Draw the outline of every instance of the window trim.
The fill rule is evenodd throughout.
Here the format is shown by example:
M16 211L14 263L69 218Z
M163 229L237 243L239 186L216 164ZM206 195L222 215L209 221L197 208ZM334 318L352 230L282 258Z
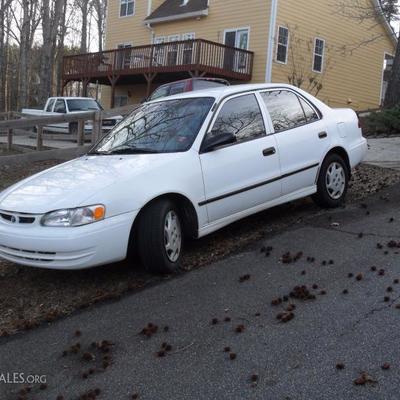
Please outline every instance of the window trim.
M54 104L53 108L53 112L58 112L56 113L64 114L68 113L69 109L65 100L66 99L61 98L57 98ZM62 102L64 105L64 109L65 111L63 112L55 111L55 108L58 102Z
M249 50L251 27L249 26L243 26L245 27L232 28L224 29L223 34L223 43L225 46L226 37L226 33L235 32L235 48L239 48L236 44L238 37L236 36L239 31L247 31L248 38L247 36L247 38L246 49L242 49L247 51Z
M135 16L136 12L136 0L120 0L119 3L119 18L125 18ZM133 13L131 14L121 15L121 8L122 4L130 4L128 3L133 3ZM128 10L128 6L127 9L125 10Z
M227 102L234 99L238 97L242 97L248 95L253 95L258 105L263 122L264 126L264 134L254 138L250 138L242 140L241 141L225 145L218 147L218 149L222 149L230 147L239 145L247 142L264 138L268 136L267 128L271 129L269 121L266 121L263 107L259 100L258 95L257 96L258 91L251 91L249 92L237 93L233 95L229 95L228 97L221 99L217 107L214 109L214 113L209 123L201 141L200 146L199 154L207 153L203 149L203 145L205 140L207 136L212 130L214 126L220 112L224 106Z
M322 74L324 70L325 52L326 43L325 39L324 39L320 37L315 37L314 40L313 54L312 65L312 70L313 72ZM323 49L322 54L317 54L316 52L316 48L317 40L322 41L323 43ZM317 56L321 57L321 70L319 71L315 69L315 57Z
M276 46L275 57L275 62L279 64L286 65L287 65L288 61L288 57L290 40L290 32L288 26L278 25L277 30ZM285 45L286 51L285 58L285 62L278 60L278 53L279 45L284 45L281 43L279 43L279 33L280 29L284 29L287 30L288 35L287 36L287 44Z
M292 93L303 100L314 110L318 117L317 120L298 125L293 128L289 128L277 131L275 130L271 116L269 111L263 99L262 104L265 109L269 119L271 122L271 131L272 129L271 135L279 134L285 132L290 131L294 129L315 123L320 121L324 118L322 114L317 107L301 94L289 88L273 88L259 91L262 100L262 94L267 92L280 91L287 91ZM299 100L299 104L305 116L304 108Z

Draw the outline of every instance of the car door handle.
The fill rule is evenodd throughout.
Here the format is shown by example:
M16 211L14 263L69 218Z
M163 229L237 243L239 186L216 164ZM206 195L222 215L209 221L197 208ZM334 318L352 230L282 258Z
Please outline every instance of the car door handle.
M276 149L273 147L268 148L264 149L262 153L264 157L265 156L270 156L276 154Z
M323 131L324 132L320 132L318 135L319 138L322 139L326 138L328 136L327 132Z

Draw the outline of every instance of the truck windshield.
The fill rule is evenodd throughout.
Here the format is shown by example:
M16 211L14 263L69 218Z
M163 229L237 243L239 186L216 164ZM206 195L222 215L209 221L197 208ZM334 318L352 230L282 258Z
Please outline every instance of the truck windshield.
M163 101L151 104L144 104L136 109L112 131L106 136L101 141L89 154L121 154L150 153L163 153L187 151L192 145L203 123L215 100L216 99L208 97L192 98Z
M67 99L68 108L70 112L77 111L101 110L102 108L99 104L98 102L93 99L69 99L68 101Z

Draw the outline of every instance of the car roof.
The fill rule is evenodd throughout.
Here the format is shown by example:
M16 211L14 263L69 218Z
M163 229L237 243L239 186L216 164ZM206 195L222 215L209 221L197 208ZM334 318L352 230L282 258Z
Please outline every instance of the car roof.
M327 109L331 108L313 96L301 89L292 85L284 83L265 83L263 84L243 84L228 86L222 86L182 93L161 98L150 101L149 103L152 103L166 101L177 99L193 98L206 97L213 97L218 101L229 96L242 93L267 89L282 89L284 88L291 89L309 99L311 98L313 103L320 108Z
M53 96L48 99L56 99L73 100L96 100L90 97L82 97L68 96L70 97L64 96Z
M165 101L176 99L190 98L203 97L214 97L217 99L236 94L248 91L259 90L273 88L288 88L297 89L291 85L285 84L239 84L241 85L223 86L215 87L193 91L181 93L153 100L152 102Z

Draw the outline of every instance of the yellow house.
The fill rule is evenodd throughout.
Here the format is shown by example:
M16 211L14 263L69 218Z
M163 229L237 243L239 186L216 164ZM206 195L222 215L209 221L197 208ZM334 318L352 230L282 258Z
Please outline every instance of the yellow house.
M380 10L378 0L361 0L363 14L368 6L375 17L365 18L355 15L355 9L348 13L339 2L325 0L134 0L109 0L105 44L106 52L64 57L64 84L73 81L82 81L84 90L90 82L102 85L101 100L106 107L138 103L160 84L190 77L201 76L224 78L233 83L245 83L278 82L291 83L308 91L334 107L350 106L356 109L376 108L380 105L385 87L384 69L395 52L396 38L388 22L373 10Z

